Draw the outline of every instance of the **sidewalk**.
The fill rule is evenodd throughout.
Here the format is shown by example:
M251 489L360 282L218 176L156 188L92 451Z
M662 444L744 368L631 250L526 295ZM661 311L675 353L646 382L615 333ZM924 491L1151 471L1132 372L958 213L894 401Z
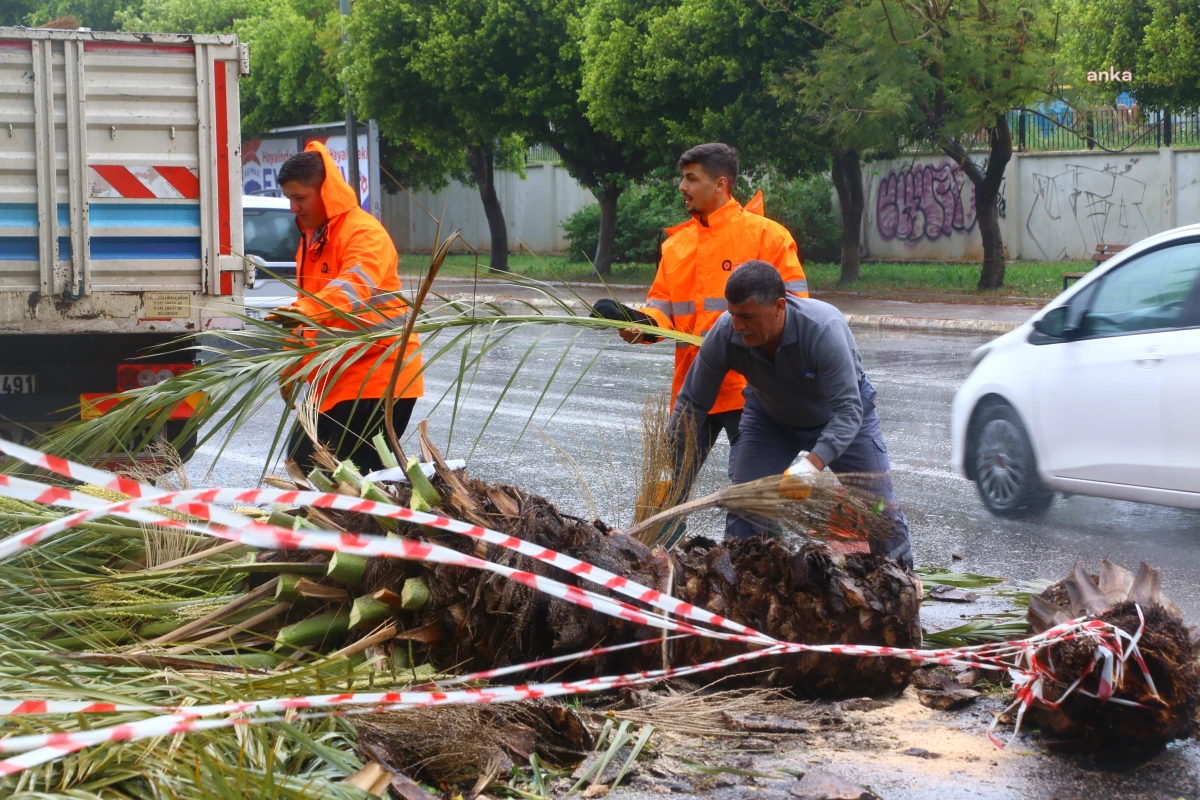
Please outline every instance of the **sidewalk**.
M881 329L894 329L927 332L988 333L999 335L1019 327L1046 301L1026 301L1005 299L1001 303L954 302L958 297L947 298L952 302L899 300L836 292L813 295L839 308L852 326ZM434 291L455 300L484 300L493 302L516 299L524 300L539 308L555 305L536 291L497 280L444 277L435 280ZM644 304L647 286L615 284L607 287L597 284L570 284L571 290L588 304L607 296L638 309ZM567 303L572 307L583 307L581 302L573 300Z

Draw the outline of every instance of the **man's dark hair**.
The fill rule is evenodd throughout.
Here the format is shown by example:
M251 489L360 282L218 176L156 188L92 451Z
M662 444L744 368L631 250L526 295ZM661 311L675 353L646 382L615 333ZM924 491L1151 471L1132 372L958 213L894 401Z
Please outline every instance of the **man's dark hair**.
M681 171L688 165L700 165L708 175L714 179L724 177L728 179L731 191L736 181L738 174L738 153L736 149L724 143L706 143L694 147L685 152L679 159L678 167Z
M280 186L288 182L295 181L311 188L317 188L321 186L325 178L325 170L323 160L319 152L305 151L290 157L281 167L276 177L276 184Z
M751 301L763 306L773 306L776 300L785 297L785 287L781 274L772 264L759 260L751 260L740 265L733 271L726 284L725 295L728 304L737 305Z

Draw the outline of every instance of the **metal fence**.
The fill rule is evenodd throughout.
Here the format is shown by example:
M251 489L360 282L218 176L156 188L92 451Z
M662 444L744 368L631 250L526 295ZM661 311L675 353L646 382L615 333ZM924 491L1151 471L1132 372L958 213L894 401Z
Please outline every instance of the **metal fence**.
M549 145L545 143L539 143L529 147L525 159L527 164L538 163L558 163L561 159L557 152Z
M1007 119L1013 138L1014 149L1018 151L1138 150L1155 149L1165 146L1184 147L1200 147L1200 109L1181 113L1161 112L1142 112L1136 105L1098 106L1082 114L1063 103L1055 103L1033 111L1008 111ZM525 163L557 163L562 159L549 144L540 143L529 147ZM981 130L970 143L973 150L987 150L989 138L987 130Z
M1010 111L1006 118L1013 136L1014 149L1018 151L1127 150L1155 149L1163 146L1186 147L1200 147L1200 109L1182 113L1158 112L1142 112L1135 106L1101 106L1082 114L1064 104L1055 104L1035 111ZM987 149L988 133L982 130L972 143L976 149Z

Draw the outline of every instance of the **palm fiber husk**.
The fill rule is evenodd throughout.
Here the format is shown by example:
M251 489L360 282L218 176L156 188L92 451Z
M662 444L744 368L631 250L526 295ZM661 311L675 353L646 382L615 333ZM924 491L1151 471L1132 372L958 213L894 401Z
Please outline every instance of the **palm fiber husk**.
M1186 626L1176 606L1161 594L1159 572L1143 563L1136 576L1104 559L1099 575L1089 575L1078 561L1070 576L1031 599L1028 617L1032 632L1039 632L1066 620L1090 615L1110 623L1133 635L1141 624L1135 604L1141 608L1146 623L1138 647L1154 682L1155 695L1133 658L1128 661L1122 681L1113 689L1116 697L1142 704L1138 707L1102 701L1079 692L1072 693L1057 707L1037 702L1030 710L1034 720L1057 740L1052 744L1058 749L1092 751L1111 757L1139 760L1155 756L1170 742L1191 737L1200 732L1196 719L1200 697L1200 664L1196 652L1197 630ZM1050 658L1059 681L1068 686L1091 668L1080 686L1094 694L1098 688L1099 674L1093 663L1094 646L1083 641L1067 641L1049 648L1041 656Z
M458 474L483 522L497 530L560 552L663 591L784 640L815 644L848 643L920 647L919 586L911 574L891 560L868 554L837 554L817 540L756 538L720 545L703 538L692 539L673 553L651 548L603 525L562 514L547 500L511 487L471 479ZM363 591L398 590L408 576L422 575L428 583L432 599L417 614L403 615L406 628L421 628L429 659L436 667L470 669L498 667L606 645L658 638L660 631L583 609L492 574L464 568L374 559L366 572ZM903 659L804 654L767 657L727 671L753 675L746 683L785 687L802 696L859 696L894 692L904 687L912 665ZM663 667L663 647L658 643L590 659L541 676L574 679ZM557 569L496 546L449 534L436 536L441 544L503 564L608 594ZM747 651L744 644L691 637L675 641L667 657L674 666L700 663ZM400 535L426 537L434 534L403 525ZM367 520L353 520L358 531Z

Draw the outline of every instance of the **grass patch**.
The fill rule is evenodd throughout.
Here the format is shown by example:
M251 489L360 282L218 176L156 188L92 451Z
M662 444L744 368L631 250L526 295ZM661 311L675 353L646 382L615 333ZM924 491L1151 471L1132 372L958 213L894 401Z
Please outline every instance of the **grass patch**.
M982 298L992 296L1013 296L1037 298L1052 298L1062 292L1062 272L1086 272L1092 268L1093 261L1064 261L1058 262L1018 261L1006 265L1005 284L1001 289L981 291L976 288L981 268L979 263L946 263L878 262L862 264L860 281L844 286L839 286L840 265L830 263L806 264L805 269L810 288L816 292L841 290L869 293L942 294L976 295Z
M1006 266L1005 286L998 290L981 291L976 288L981 268L978 263L873 262L862 264L860 281L846 286L839 286L840 266L833 263L809 263L804 266L811 290L818 292L853 291L869 294L941 294L974 295L981 297L1014 296L1051 299L1061 293L1063 272L1085 272L1092 268L1092 261L1072 261L1052 262L1018 261ZM530 278L549 281L596 282L589 263L568 260L567 256L542 256L515 254L509 256L509 266L514 273ZM650 285L657 269L653 264L616 264L607 283ZM454 255L447 258L442 274L449 276L469 276L474 273L475 257L470 255ZM401 273L420 274L428 267L428 257L420 254L407 254L401 258ZM479 277L487 277L488 255L479 256Z
M541 256L525 254L510 254L509 267L513 273L529 278L547 281L597 282L589 262L569 261L567 256ZM656 264L615 264L612 269L612 274L605 279L607 283L649 285L653 280L656 270ZM476 263L474 255L452 255L447 257L440 274L450 277L469 277L474 274ZM428 254L406 254L401 257L400 268L401 274L422 274L428 267ZM487 272L490 261L489 254L481 254L478 261L480 278L495 277Z

